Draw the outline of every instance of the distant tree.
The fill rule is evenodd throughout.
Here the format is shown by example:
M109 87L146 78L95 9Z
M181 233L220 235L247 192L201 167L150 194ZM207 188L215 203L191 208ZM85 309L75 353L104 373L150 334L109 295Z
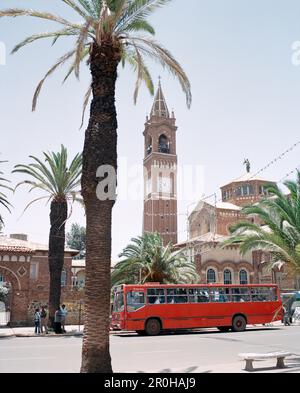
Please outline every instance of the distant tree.
M73 249L81 252L73 259L81 260L79 259L85 259L86 251L86 228L82 226L81 226L77 223L73 223L71 227L70 233L69 231L66 236L67 240L67 246Z
M188 261L182 251L178 252L173 252L171 244L164 246L162 238L157 232L153 234L145 234L140 237L132 239L132 243L127 246L120 255L123 260L116 265L112 274L112 285L125 284L143 284L149 282L158 282L162 284L173 284L196 283L199 278L196 271L195 266L192 262Z

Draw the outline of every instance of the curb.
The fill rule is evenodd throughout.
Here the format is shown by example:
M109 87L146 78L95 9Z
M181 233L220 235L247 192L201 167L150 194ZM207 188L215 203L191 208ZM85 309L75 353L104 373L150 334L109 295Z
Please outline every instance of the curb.
M59 337L78 337L83 336L83 331L77 331L77 332L61 334L55 334L49 333L48 335L44 334L24 333L14 333L16 332L9 333L5 333L1 334L0 332L0 339L2 338L6 338L13 337L11 338L18 337L23 337L21 338L28 337L38 337L42 338ZM115 332L111 331L110 334L111 335L115 335L121 332Z

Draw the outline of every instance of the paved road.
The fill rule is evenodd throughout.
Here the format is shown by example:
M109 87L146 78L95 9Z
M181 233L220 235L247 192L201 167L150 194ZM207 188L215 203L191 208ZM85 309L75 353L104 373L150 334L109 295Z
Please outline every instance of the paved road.
M295 356L287 363L292 367L283 372L300 372L300 326L293 326L289 327L252 328L243 333L221 333L213 329L190 333L167 334L157 337L141 337L134 334L122 334L111 337L111 351L114 372L135 372L139 371L154 372L170 370L177 372L196 367L201 367L197 371L222 372L241 372L243 365L237 355L241 352L266 352L282 350L294 352ZM82 341L82 337L33 337L31 338L6 338L0 339L0 372L57 372L72 373L79 372ZM271 366L275 361L263 362L259 367Z

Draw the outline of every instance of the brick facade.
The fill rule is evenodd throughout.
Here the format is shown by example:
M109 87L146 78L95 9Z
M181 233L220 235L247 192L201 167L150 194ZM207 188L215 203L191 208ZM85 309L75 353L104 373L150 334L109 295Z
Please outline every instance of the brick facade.
M9 283L11 288L9 296L8 305L10 312L10 326L32 325L34 308L48 304L49 294L49 278L48 255L47 247L23 240L0 236L0 276L2 281ZM78 324L80 303L83 298L83 291L75 288L72 284L72 278L74 274L72 270L72 258L78 253L73 250L66 250L64 262L64 276L66 280L65 284L62 288L62 303L65 303L69 312L67 320L68 324Z

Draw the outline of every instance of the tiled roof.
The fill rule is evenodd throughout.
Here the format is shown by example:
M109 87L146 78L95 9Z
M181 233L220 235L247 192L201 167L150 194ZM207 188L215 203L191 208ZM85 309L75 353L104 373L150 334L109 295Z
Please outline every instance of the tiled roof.
M33 253L36 251L48 251L48 246L46 245L41 244L23 240L21 240L0 235L0 251L3 252L29 253ZM79 252L77 250L73 250L68 248L65 248L65 252L69 252L75 255Z
M241 209L241 207L233 204L231 203L223 202L219 202L219 204L218 202L216 206L218 209L231 210L240 211Z
M9 246L1 245L0 243L0 252L7 252L20 253L24 254L25 253L32 253L35 251L31 249L26 247L18 246Z
M255 181L262 181L271 183L275 183L269 179L266 179L252 173L246 173L238 178L231 181L227 184L240 182Z
M226 236L210 232L203 235L193 238L181 243L180 243L175 246L184 246L184 245L197 242L198 243L220 243L228 239L228 236Z

